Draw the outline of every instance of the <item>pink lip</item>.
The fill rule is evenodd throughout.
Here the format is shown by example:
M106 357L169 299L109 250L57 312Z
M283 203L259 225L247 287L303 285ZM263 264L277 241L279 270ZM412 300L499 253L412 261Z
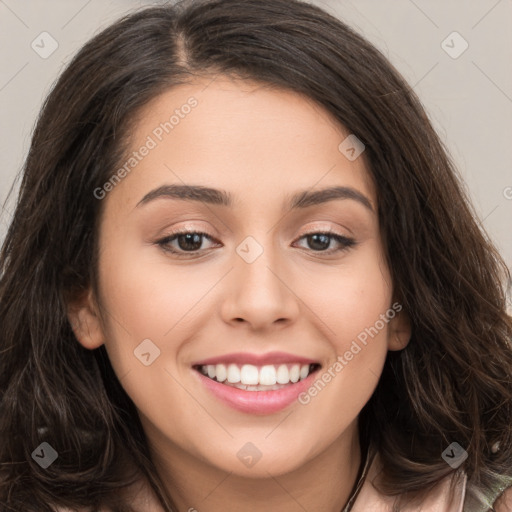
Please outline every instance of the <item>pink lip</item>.
M223 384L209 378L195 369L194 372L200 380L213 395L220 400L231 407L245 413L262 415L275 413L285 408L297 400L299 395L309 387L317 376L317 371L313 372L306 379L301 380L294 384L289 384L279 390L267 391L247 391Z
M256 366L284 364L290 363L309 364L319 363L317 361L299 356L282 352L271 352L264 354L238 353L233 353L210 358L193 363L192 366L202 366L220 364L237 364L241 365L246 364L251 364Z

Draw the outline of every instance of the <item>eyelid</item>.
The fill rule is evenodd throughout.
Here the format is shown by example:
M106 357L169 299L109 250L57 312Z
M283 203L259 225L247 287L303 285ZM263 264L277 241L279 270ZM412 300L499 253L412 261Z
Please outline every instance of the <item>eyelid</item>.
M199 259L204 255L210 253L213 248L205 249L199 249L192 251L187 251L171 248L169 244L175 241L178 237L189 233L199 235L204 239L205 238L218 245L223 243L208 233L188 227L173 230L154 243L166 252L173 255L176 259ZM321 257L329 257L334 255L341 254L359 244L354 238L346 236L330 228L326 229L311 227L308 231L304 232L294 239L293 244L312 235L326 235L335 241L340 247L317 251L306 248L301 248L306 252L315 254Z
M338 228L333 228L331 220L331 226L326 227L325 223L330 221L324 221L324 224L321 224L321 221L316 221L318 222L309 225L305 232L302 236L304 236L304 234L308 234L312 232L319 232L330 233L349 238L354 237L354 233L348 228L344 226L337 224ZM343 232L339 232L338 229L341 229L347 232L349 234L343 234Z
M192 233L204 235L209 239L217 241L215 236L197 226L186 225L178 228L171 229L161 236L160 239L172 237L173 235L180 234ZM332 227L327 227L317 224L312 225L299 235L294 241L308 235L320 233L336 235L346 238L350 238L350 237L333 229ZM351 229L345 228L348 232L352 235Z

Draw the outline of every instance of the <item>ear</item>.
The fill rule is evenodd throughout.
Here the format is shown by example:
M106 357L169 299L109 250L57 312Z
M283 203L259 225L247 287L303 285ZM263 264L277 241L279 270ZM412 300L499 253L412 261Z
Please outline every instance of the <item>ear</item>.
M92 290L90 288L79 297L68 303L67 316L76 337L80 344L86 348L91 350L100 347L104 342L104 334L98 307L94 299Z
M393 310L395 313L394 317L390 319L388 327L388 350L397 351L404 349L408 344L410 340L412 331L410 318L399 302L395 302L390 310Z

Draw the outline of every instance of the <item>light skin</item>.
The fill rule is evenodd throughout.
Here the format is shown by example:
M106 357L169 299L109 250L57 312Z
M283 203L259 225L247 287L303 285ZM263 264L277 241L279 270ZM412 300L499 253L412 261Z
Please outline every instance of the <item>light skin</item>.
M410 326L404 311L396 315L306 406L296 402L277 413L257 415L241 412L216 399L201 383L191 366L194 361L235 352L263 353L281 351L317 360L325 370L348 351L358 334L374 324L395 302L379 229L375 188L365 165L364 154L352 162L337 149L348 133L320 106L296 93L220 76L201 79L171 89L148 104L133 127L132 150L138 150L155 128L193 95L199 104L172 129L105 198L100 230L99 291L97 298L91 291L69 306L69 316L79 343L90 350L105 345L115 373L138 409L157 468L180 511L217 512L228 510L297 512L305 510L340 511L350 496L361 462L357 417L377 386L388 350L403 350L410 338ZM137 205L149 191L170 184L198 185L224 190L233 196L232 207L162 197ZM299 191L312 191L334 186L349 187L368 199L369 206L350 197L290 210L286 200ZM180 257L157 244L173 232L186 229L209 234L197 243L196 257ZM134 349L147 338L159 348L160 356L147 367L134 356ZM264 250L256 260L248 264L235 249L250 235ZM305 235L329 231L356 241L349 247L328 237L323 250ZM245 466L236 455L248 441L263 454L253 467ZM187 256L187 242L182 237L166 244Z

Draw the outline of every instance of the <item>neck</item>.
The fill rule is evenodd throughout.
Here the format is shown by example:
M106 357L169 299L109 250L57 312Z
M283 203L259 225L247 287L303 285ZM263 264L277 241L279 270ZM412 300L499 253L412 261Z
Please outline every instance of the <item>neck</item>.
M272 473L271 469L265 472L269 477L253 478L224 471L192 456L175 445L165 444L158 440L151 447L152 457L168 493L176 504L179 512L225 512L225 510L244 510L244 512L259 512L263 510L271 512L296 512L304 510L321 510L327 512L341 512L352 494L362 461L362 458L356 420L342 435L322 451L293 470L282 474ZM296 448L305 450L305 446ZM155 440L154 436L147 437Z

